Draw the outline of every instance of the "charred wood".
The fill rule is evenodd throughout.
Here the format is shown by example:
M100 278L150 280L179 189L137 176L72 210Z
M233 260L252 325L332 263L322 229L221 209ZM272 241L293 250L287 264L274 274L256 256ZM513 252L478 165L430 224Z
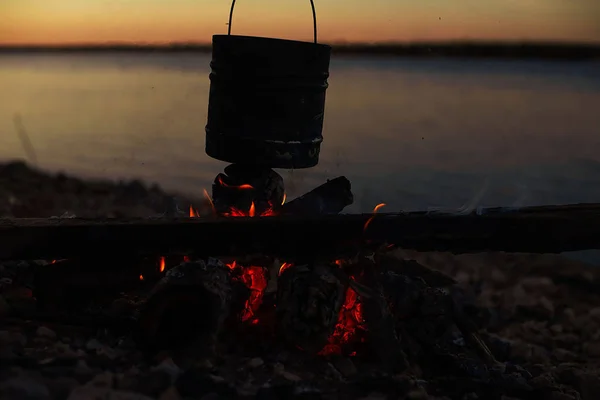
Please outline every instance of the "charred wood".
M410 339L402 335L402 331L398 330L396 326L398 315L391 313L395 310L389 306L389 293L384 293L384 288L381 279L381 272L369 258L364 258L359 261L361 270L356 279L358 284L353 288L361 295L362 307L365 323L368 327L367 333L368 343L373 352L386 370L405 370L408 366L408 360L403 348L409 347L401 341Z
M330 180L307 193L285 204L281 208L281 214L286 215L306 215L335 214L339 213L347 206L352 204L354 199L352 194L350 181L346 177L343 176Z
M154 288L140 310L138 321L138 341L150 352L169 350L179 357L192 354L196 356L208 355L213 352L217 336L230 313L234 294L234 286L231 279L229 268L216 259L184 263L168 271L164 278Z
M250 254L263 254L291 258L305 254L308 248L315 256L332 256L355 252L357 246L389 244L421 251L447 251L457 253L470 253L492 251L543 253L556 253L600 248L600 205L583 205L575 206L535 207L512 211L497 209L486 210L482 215L450 215L419 212L397 214L317 215L240 218L118 219L0 219L0 259L57 259L89 256L95 254L113 255L128 252L135 255L194 254L198 256L234 256ZM371 221L365 231L366 221Z
M283 271L278 280L276 319L277 319L277 335L292 346L298 346L307 351L316 354L327 345L329 338L334 331L345 296L347 285L347 281L337 268L327 264L317 264L311 265L300 265L291 267Z

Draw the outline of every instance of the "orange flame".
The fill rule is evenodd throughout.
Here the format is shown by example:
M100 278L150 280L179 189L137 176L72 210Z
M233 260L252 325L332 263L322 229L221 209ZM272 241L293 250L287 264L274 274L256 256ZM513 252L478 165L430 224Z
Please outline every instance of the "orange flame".
M231 207L229 212L224 213L221 215L228 217L253 217L257 215L255 203L253 201L248 212L246 212L234 207ZM271 208L263 211L259 214L260 217L271 216L276 215L276 212Z
M286 193L284 192L282 201L281 205L284 205L286 201L287 197Z
M204 197L208 200L209 203L213 214L216 214L216 210L213 202L211 197L206 190L207 189L203 189L203 193Z
M219 184L220 185L224 187L233 188L243 190L254 189L254 187L253 186L248 184L237 185L231 185L227 184L223 181L221 176L218 176L217 180Z
M197 217L199 216L196 210L195 211L192 205L190 205L189 208L189 216L190 218Z
M373 215L368 219L364 226L363 231L366 231L368 227L372 221L379 210L387 204L384 203L380 203L375 207L373 211Z
M139 280L142 281L144 280L143 274L142 276L140 273L139 278Z
M284 271L294 265L291 263L284 262L281 266L279 270L278 275L281 275Z
M165 271L166 264L166 260L164 256L161 256L159 262L159 272L161 272L161 273Z

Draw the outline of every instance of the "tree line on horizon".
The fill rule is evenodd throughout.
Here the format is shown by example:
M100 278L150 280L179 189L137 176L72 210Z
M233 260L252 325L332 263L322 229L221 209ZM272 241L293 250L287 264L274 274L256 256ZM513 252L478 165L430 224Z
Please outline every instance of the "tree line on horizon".
M357 54L391 56L422 57L467 57L484 58L488 57L499 58L545 58L568 59L600 59L600 44L560 43L545 43L485 42L439 42L435 43L346 43L332 44L332 50L334 54ZM107 43L105 44L48 45L0 45L0 52L26 53L39 52L114 52L118 51L133 52L211 52L211 44L191 43L157 44L131 44Z

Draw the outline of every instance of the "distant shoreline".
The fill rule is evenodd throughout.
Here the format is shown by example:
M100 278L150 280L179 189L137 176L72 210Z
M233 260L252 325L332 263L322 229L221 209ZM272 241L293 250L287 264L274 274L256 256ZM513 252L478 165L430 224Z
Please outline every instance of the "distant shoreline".
M373 44L333 44L333 54L342 55L361 55L407 57L434 58L444 57L455 58L529 59L580 60L600 60L600 44L554 43L497 43L467 42L452 42L448 43L417 43L401 44L397 43L385 44L381 43ZM0 54L61 53L102 53L119 52L142 53L208 53L212 50L210 44L181 43L183 44L137 44L65 45L56 46L40 45L0 45Z

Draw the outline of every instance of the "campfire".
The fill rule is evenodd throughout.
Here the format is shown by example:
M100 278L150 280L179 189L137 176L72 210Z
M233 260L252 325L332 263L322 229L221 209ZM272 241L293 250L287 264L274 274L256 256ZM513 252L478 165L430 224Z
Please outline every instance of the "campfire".
M339 258L322 263L317 270L330 276L329 268L337 270L338 280L335 286L324 290L333 289L333 302L323 302L319 293L313 294L320 287L312 275L312 263L298 265L292 260L282 261L267 257L226 260L206 264L206 260L194 260L186 255L179 261L202 268L226 266L231 287L243 287L242 292L235 295L243 297L243 305L231 318L243 324L272 324L271 329L277 330L275 321L267 316L264 321L263 299L270 294L274 299L267 304L276 309L279 316L279 327L284 333L290 330L300 330L304 327L294 325L285 326L289 321L308 316L308 304L297 304L298 299L290 298L287 291L303 295L312 305L314 316L303 322L309 330L318 329L318 338L306 337L289 343L296 348L304 350L302 346L312 349L319 356L345 355L354 357L357 353L355 344L365 341L366 324L362 312L361 296L348 284L348 280L356 280L346 267L352 263ZM221 174L216 176L212 189L213 197L204 189L204 201L198 205L189 205L189 218L231 217L265 217L279 215L312 207L315 203L321 205L334 203L339 200L344 206L352 200L349 184L343 176L331 181L286 206L286 195L283 189L283 179L273 170L250 168L231 165ZM158 262L158 272L167 283L170 275L178 274L187 269L176 260L168 265L166 256L160 256ZM319 319L323 309L330 315L325 325ZM275 280L274 290L267 292L270 280ZM300 286L295 282L298 277L302 278ZM374 212L380 209L384 204L375 207ZM363 228L367 230L370 218ZM249 183L251 177L258 178ZM278 289L282 284L285 289ZM141 273L140 280L145 279ZM318 285L312 287L311 282Z
M522 237L505 230L503 221L521 231L525 222L552 228L539 232L538 236L570 234L558 224L552 207L531 208L512 215L503 211L488 211L482 216L452 217L422 213L384 214L380 203L367 215L335 215L353 200L348 179L339 176L295 199L287 202L282 179L273 171L258 167L251 175L262 179L241 179L233 166L215 178L212 195L186 206L184 217L103 222L69 218L5 221L0 233L4 241L0 253L7 260L39 259L42 254L57 256L49 261L8 261L2 268L17 268L7 293L5 286L1 295L13 296L11 289L21 295L19 302L11 304L11 318L88 327L133 343L147 360L170 359L180 368L188 370L203 360L231 360L233 370L241 363L274 365L275 375L296 383L299 377L279 368L279 354L287 354L286 364L308 377L315 367L324 379L311 378L324 391L334 374L336 382L359 384L358 376L368 375L369 386L394 394L396 385L408 385L401 377L428 381L428 393L451 393L454 399L469 393L492 393L528 398L531 392L529 372L506 361L504 345L485 332L485 311L471 301L474 294L445 274L398 255L396 244L454 246L481 249L482 243L472 232L461 236L460 228L473 230L477 223L499 223L501 228L485 228L505 236L494 245L523 244ZM587 217L592 206L568 207L568 223ZM311 227L314 237L304 238L296 226ZM290 232L273 246L267 243ZM462 381L458 387L448 383L450 379ZM456 242L448 232L458 232ZM243 367L252 376L251 367ZM560 245L571 246L565 239Z

